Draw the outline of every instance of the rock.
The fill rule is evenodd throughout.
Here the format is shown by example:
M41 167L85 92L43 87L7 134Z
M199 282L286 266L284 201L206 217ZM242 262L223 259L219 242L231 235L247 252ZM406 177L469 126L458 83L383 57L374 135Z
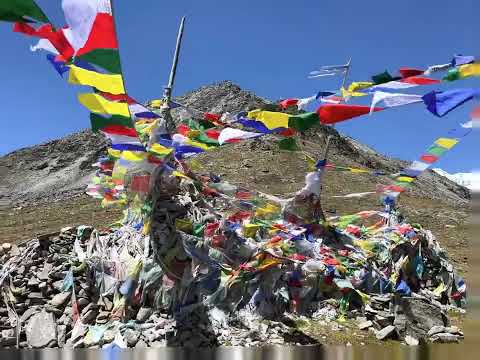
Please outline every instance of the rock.
M57 328L53 314L43 311L32 316L28 322L26 328L26 332L27 340L29 347L34 348L45 348L54 346L57 342Z
M396 314L394 323L401 339L408 335L410 335L418 339L426 338L429 331L431 329L435 326L444 326L448 325L446 316L439 307L431 304L422 299L406 297L401 299L399 307Z
M11 347L16 346L17 342L17 341L16 337L7 337L9 338L4 337L0 337L0 348L9 347Z
M77 303L80 309L82 309L86 307L86 306L90 304L90 301L86 298L79 298L77 301Z
M459 336L457 335L452 334L448 333L439 333L434 335L430 338L433 342L448 343L458 343L459 341Z
M38 307L31 307L27 309L20 318L20 322L23 323L27 321L35 314L40 311L40 308Z
M405 341L407 345L412 346L418 346L420 341L412 336L408 335L405 337Z
M8 243L3 243L5 244L1 244L3 245L1 246L4 253L8 253L12 248L12 244Z
M108 321L110 317L110 313L105 311L101 311L103 312L99 312L98 317L97 315L96 322L98 324L106 324Z
M382 329L376 333L376 338L379 340L384 340L391 337L395 334L395 330L396 330L395 326L391 325L388 326Z
M40 283L40 281L35 277L33 277L29 279L27 283L27 287L30 288L37 288Z
M61 307L65 306L67 302L70 298L71 297L71 293L69 292L66 292L55 295L53 298L50 302L50 304L56 307Z
M94 308L93 308L88 311L84 313L85 312L82 312L81 321L85 324L92 324L96 319L98 313L98 309Z
M139 322L143 323L147 321L153 313L153 309L144 307L141 307L137 314L136 320Z
M59 325L57 328L57 341L58 347L62 348L65 346L66 340L67 326L63 325Z
M135 349L143 349L148 348L148 344L145 341L141 340L140 341L139 340L135 346Z
M127 329L124 334L124 338L129 348L130 347L134 347L137 343L139 340L140 334L139 332L132 329Z
M373 326L373 322L371 321L366 321L362 322L358 324L358 328L361 330L365 330L372 326Z
M431 337L436 334L440 333L447 332L445 326L434 326L427 332L428 337Z
M392 325L392 320L386 317L381 316L377 314L377 315L374 316L374 320L380 329L384 328L390 325Z

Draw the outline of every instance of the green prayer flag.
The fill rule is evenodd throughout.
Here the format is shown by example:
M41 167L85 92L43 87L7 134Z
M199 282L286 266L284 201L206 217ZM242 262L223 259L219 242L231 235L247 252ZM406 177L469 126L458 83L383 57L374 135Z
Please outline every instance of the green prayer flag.
M378 85L379 84L381 84L389 82L393 80L393 78L389 73L388 71L383 71L385 72L372 76L372 78L373 82Z
M292 151L296 151L300 150L295 138L291 137L283 139L282 140L278 142L279 148L282 150Z
M24 23L29 22L36 21L44 23L50 23L49 19L35 2L34 0L0 0L0 21L16 22L20 22Z
M427 153L433 155L437 156L441 156L449 149L446 149L442 147L436 145L432 145L427 149Z
M122 73L119 53L117 49L96 49L92 51L78 57L77 58L84 61L97 65L113 74L120 74Z
M458 68L454 68L449 70L443 79L445 81L452 81L459 80L460 78L460 72Z
M291 115L289 118L289 127L302 132L307 130L311 128L316 125L320 124L319 116L316 112L312 112L310 113L306 113L295 115Z
M92 132L98 132L102 129L108 126L115 125L119 125L124 126L130 128L134 128L133 122L130 118L118 115L114 115L109 117L105 117L92 113L90 115L91 124Z

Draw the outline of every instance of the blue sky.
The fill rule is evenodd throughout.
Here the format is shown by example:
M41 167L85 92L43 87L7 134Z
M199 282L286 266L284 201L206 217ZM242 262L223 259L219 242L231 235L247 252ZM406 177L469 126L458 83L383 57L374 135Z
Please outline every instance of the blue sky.
M178 95L203 85L226 79L234 81L243 88L266 98L307 97L319 91L338 88L339 78L307 79L306 74L317 66L341 63L353 57L350 81L368 80L370 76L388 69L392 74L402 66L422 67L449 62L454 54L480 55L478 39L480 4L478 0L441 1L437 0L367 1L299 0L295 1L251 0L234 1L192 0L160 1L156 0L130 1L114 1L124 73L128 90L132 96L142 101L160 97L168 76L178 23L182 15L188 15L183 51L174 93ZM0 93L3 103L1 119L5 129L0 133L0 155L20 148L54 139L89 126L88 113L75 99L80 89L70 86L55 73L41 53L30 53L29 46L35 41L12 32L9 24L1 23L0 30L2 53L0 60ZM385 154L408 160L415 160L424 149L458 123L467 121L473 101L443 118L435 118L421 104L392 109L343 123L336 128ZM471 135L437 163L448 172L469 171L475 166L478 139ZM60 0L37 0L39 4L57 25L64 26ZM411 92L423 94L434 89L480 87L480 78L432 87L416 87Z

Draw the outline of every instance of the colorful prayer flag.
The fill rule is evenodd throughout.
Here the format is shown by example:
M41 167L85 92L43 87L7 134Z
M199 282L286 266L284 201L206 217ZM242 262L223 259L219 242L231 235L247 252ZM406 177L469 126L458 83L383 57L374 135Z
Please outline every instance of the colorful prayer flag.
M0 21L16 22L20 22L24 23L28 22L37 21L43 23L50 23L50 21L38 5L32 0L0 0Z
M107 100L103 97L97 94L84 93L78 96L79 101L92 112L95 113L103 114L118 115L126 117L130 116L128 104L119 102L114 102Z
M333 124L350 119L367 114L371 111L369 106L354 105L336 104L326 104L318 107L317 113L322 124ZM383 110L383 108L374 108L373 111L379 111Z
M112 75L97 73L99 72L90 71L74 65L71 65L70 68L69 79L69 83L79 85L85 85L94 87L98 90L116 95L125 94L125 90L122 75Z
M443 117L451 111L466 102L476 97L480 96L480 89L455 89L442 92L433 91L423 96L424 103L426 104L428 110L433 114L439 117Z

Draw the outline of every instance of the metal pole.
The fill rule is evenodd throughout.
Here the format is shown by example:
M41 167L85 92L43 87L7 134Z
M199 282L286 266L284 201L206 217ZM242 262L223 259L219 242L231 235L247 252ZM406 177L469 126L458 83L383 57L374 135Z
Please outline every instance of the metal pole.
M351 56L347 64L347 68L343 79L342 86L340 87L344 88L346 84L346 83L349 73L352 59Z
M176 49L175 50L174 57L167 87L165 87L164 92L164 97L167 102L171 99L176 73L180 52L184 29L186 17L182 17L181 23L179 29L177 37Z

